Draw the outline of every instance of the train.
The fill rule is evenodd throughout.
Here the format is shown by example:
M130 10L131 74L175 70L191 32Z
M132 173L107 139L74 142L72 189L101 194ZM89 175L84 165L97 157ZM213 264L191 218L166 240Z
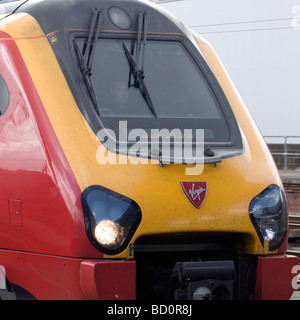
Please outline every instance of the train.
M253 119L212 46L202 37L188 28L163 8L146 0L1 0L0 6L0 299L81 300L254 300L289 299L295 288L295 266L299 265L299 258L287 254L288 234L288 212L283 185L271 155Z

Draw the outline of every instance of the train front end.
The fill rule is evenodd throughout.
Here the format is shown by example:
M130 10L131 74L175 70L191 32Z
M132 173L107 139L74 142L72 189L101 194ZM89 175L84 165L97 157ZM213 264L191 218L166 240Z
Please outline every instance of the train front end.
M0 236L3 245L0 251L0 264L4 266L10 286L7 291L16 295L19 288L38 299L149 299L176 300L237 299L290 299L297 274L292 272L299 259L286 255L288 231L288 215L283 187L274 162L252 118L213 49L205 40L185 27L171 15L148 1L99 0L29 1L14 2L14 9L9 11L11 3L6 5L8 14L0 16L0 82L10 101L0 117L1 163L0 178L9 182L0 196L1 217ZM22 215L14 215L19 205Z

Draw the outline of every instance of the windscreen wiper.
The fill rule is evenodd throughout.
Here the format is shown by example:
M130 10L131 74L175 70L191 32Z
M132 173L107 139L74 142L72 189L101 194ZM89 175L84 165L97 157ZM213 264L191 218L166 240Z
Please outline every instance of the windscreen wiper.
M139 70L136 71L136 64L125 44L123 42L123 46L126 57L130 66L130 69L133 74L134 78L134 87L139 88L141 93L154 117L157 118L157 115L155 110L153 104L151 97L147 89L144 79L143 73Z
M136 59L134 59L124 43L123 44L123 48L130 67L130 78L133 73L134 81L134 87L139 89L142 95L154 117L157 118L157 115L150 95L147 89L144 79L145 78L144 71L144 64L145 50L147 38L148 22L148 16L147 12L144 13L140 12L138 19L138 33L137 40ZM143 43L142 64L140 69L139 67L139 62L140 54L142 39L142 32L143 34ZM128 87L131 87L131 78L129 80ZM142 28L142 22L143 24L143 31Z
M92 73L92 67L93 59L102 23L103 19L103 10L94 9L92 15L87 44L86 42L81 53L75 38L73 43L76 52L80 67L81 72L85 83L97 114L100 115L97 100L91 79ZM93 36L94 31L95 33L94 39Z

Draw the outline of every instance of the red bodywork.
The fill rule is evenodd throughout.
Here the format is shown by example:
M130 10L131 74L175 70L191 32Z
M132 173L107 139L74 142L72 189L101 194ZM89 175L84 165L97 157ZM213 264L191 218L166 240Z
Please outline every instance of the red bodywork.
M10 103L8 109L0 118L0 247L6 250L0 250L0 264L5 267L8 280L24 288L37 298L44 299L79 299L97 297L91 280L102 288L100 273L103 269L102 254L91 244L86 235L83 213L81 203L81 191L79 187L44 109L38 94L16 44L6 33L0 31L0 73L8 85L10 96ZM135 281L128 283L129 279L135 278L135 264L131 262L107 263L104 264L116 271L110 274L116 280L118 275L127 274L127 279L119 279L118 286L110 286L110 292L102 291L97 298L111 298L113 293L116 297L135 298ZM105 272L105 281L109 281L109 273ZM87 258L100 260L92 260L92 268ZM79 278L85 280L81 291L82 282ZM101 264L99 268L97 261Z
M258 257L256 278L255 295L255 299L260 300L286 300L290 298L293 293L292 282L294 277L297 277L297 275L292 273L293 266L299 265L299 259L294 256L277 255L275 256Z
M10 93L10 104L7 110L0 118L0 179L1 183L0 202L0 227L1 247L6 249L75 257L80 256L100 257L100 253L90 244L85 234L85 229L80 199L81 192L66 158L53 130L27 69L16 45L8 36L0 32L0 71L8 86ZM20 209L17 218L15 214L16 207ZM9 40L2 40L5 36Z

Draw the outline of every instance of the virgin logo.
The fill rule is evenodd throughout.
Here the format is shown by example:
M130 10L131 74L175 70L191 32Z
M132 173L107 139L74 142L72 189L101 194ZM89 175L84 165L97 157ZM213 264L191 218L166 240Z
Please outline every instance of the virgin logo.
M188 198L196 208L200 208L202 205L205 199L207 191L207 183L205 182L181 182L181 187L182 185L183 190Z

